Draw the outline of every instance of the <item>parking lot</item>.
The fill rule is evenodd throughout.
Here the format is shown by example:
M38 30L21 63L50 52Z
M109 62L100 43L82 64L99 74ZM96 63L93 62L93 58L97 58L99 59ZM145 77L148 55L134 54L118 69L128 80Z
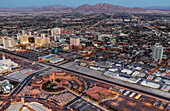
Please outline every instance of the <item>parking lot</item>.
M104 102L105 105L109 105L115 108L119 111L160 111L162 110L158 108L151 105L148 105L140 102L133 99L128 98L121 95L119 95L119 97L114 100L109 100Z
M102 110L91 104L84 100L80 99L79 100L72 104L73 105L69 106L75 110L86 111L102 111Z
M29 69L25 69L21 70L7 74L8 75L4 75L4 78L8 78L8 79L20 82L25 79L28 75L28 73L30 73L34 71L35 70Z

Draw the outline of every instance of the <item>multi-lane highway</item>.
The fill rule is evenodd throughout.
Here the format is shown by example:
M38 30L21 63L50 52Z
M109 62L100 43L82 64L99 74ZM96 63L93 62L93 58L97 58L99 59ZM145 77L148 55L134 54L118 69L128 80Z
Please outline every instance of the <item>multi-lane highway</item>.
M40 64L44 64L50 66L60 69L63 69L61 70L65 71L79 75L89 78L94 79L97 81L98 81L114 85L118 86L122 88L123 88L136 92L146 95L148 95L148 96L163 100L170 101L170 97L166 96L163 96L159 94L154 93L154 94L148 91L145 91L145 88L144 90L140 90L136 88L132 87L134 86L129 86L121 84L120 84L117 82L111 81L98 77L92 76L94 75L89 75L79 72L68 69L62 67L56 66L52 64L43 62L40 62ZM11 54L14 56L14 55L18 57L18 56L17 54L14 54L10 52L2 51L0 52L4 53ZM20 57L24 58L25 59L29 59L31 61L35 61L33 60L32 60L29 58L23 56L19 56Z

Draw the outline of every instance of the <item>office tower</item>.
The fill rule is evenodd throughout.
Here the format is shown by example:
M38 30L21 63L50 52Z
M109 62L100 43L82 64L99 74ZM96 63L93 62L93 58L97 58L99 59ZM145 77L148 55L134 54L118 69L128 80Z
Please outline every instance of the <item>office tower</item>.
M50 38L48 37L47 37L43 38L44 43L43 41L44 44L49 44L50 42Z
M29 43L28 36L29 35L21 35L20 38L20 44L25 44Z
M60 36L58 35L54 35L54 41L60 40Z
M18 33L17 36L17 40L20 40L20 33Z
M163 47L160 43L156 43L153 48L153 56L152 57L155 62L161 62L162 61L163 51Z
M76 46L80 45L80 38L76 36L72 36L74 37L70 37L70 44L74 46Z
M45 34L41 34L41 37L44 38L47 36Z
M1 37L0 40L0 45L4 47L5 48L7 48L12 47L10 48L14 47L14 38L6 37Z
M54 29L49 29L48 32L50 36L59 35L61 34L61 28L52 28Z
M41 41L41 37L35 37L35 44L39 45L40 47L42 45Z
M35 37L35 44L40 45L38 46L43 46L43 45L51 43L50 42L50 38L48 37L43 37L45 38L39 37Z

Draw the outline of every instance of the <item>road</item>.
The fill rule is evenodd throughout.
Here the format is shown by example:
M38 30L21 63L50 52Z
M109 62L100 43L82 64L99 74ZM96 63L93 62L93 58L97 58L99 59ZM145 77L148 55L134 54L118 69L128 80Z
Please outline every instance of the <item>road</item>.
M170 101L170 97L165 97L161 96L158 94L154 94L144 90L140 90L135 88L131 86L127 86L122 84L120 84L117 82L107 80L102 78L96 77L92 75L89 75L79 72L68 69L53 65L49 64L47 64L53 67L57 67L55 68L62 69L64 71L65 71L76 74L86 77L90 79L92 78L94 80L106 83L107 85L107 83L121 87L126 89L129 90L140 93L154 97L169 101Z
M38 62L41 64L43 64L57 68L61 70L61 68L64 72L65 71L79 75L89 78L94 79L92 80L96 79L94 80L99 81L106 83L118 86L123 88L128 89L132 91L137 92L142 94L147 95L151 97L152 97L163 100L170 101L170 97L161 96L160 94L154 94L150 92L144 90L140 90L135 88L134 87L121 84L120 84L117 82L107 80L102 78L96 77L92 75L89 75L79 72L68 69L62 67L56 66L52 64L43 62ZM29 59L31 62L31 59L23 56L19 56L21 59L21 57L25 59ZM18 57L18 55L16 54L10 53L12 52L8 52L6 53L14 55ZM4 51L2 52L1 50L0 52L4 53ZM33 59L32 61L34 61Z
M0 111L7 108L8 105L9 107L10 100L16 95L20 92L21 92L23 88L29 84L31 80L31 78L44 71L49 69L49 67L45 67L47 68L44 68L40 70L34 72L28 76L21 82L20 83L9 95L4 101L4 105L1 107Z
M17 94L28 84L31 80L31 78L44 71L50 68L48 67L37 71L33 73L28 76L21 82L20 83L10 94L9 97L13 97L12 96Z

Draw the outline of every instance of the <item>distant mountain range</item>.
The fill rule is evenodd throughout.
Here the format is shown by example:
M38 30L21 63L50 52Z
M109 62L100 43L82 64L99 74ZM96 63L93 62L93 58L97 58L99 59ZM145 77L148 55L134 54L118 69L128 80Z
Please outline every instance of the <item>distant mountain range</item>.
M51 5L49 6L57 9L70 8L75 8L73 7L72 7L64 5Z
M48 6L44 6L44 7L37 8L32 10L34 12L38 12L51 11L57 11L57 9L53 7Z
M78 7L73 10L76 12L100 12L104 13L105 12L109 13L116 12L140 12L145 10L146 9L134 8L130 8L114 5L103 3L99 3L101 4L92 5L94 6L87 4L83 5Z
M148 7L144 7L142 8L149 9L161 9L166 10L170 10L170 6L152 6Z
M74 7L70 7L63 5L54 5L39 7L31 7L15 8L0 8L0 12L44 12L65 13L71 13L69 12L76 13L109 13L122 12L139 13L170 13L170 6L164 7L152 7L136 8L129 8L116 5L109 4L105 3L98 3L100 4L93 5L85 4L75 8Z

